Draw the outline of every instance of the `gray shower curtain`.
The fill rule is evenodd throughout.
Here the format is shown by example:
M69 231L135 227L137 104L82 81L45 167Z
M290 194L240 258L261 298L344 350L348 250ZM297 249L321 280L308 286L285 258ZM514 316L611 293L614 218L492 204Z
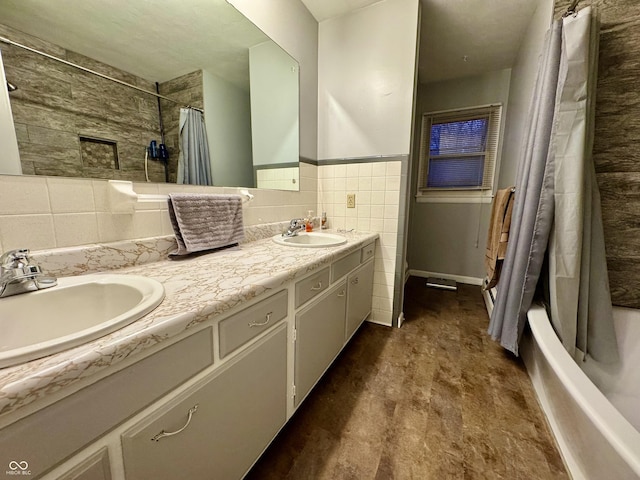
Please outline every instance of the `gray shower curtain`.
M180 152L178 161L177 184L183 184L206 185L213 185L208 144L203 113L197 110L190 108L180 108L179 130Z
M530 307L543 263L554 212L553 191L553 150L551 146L551 137L556 100L557 83L560 62L562 22L556 22L547 34L542 60L536 82L534 95L530 109L531 115L527 129L528 135L524 142L522 155L517 168L515 200L506 255L503 263L496 301L493 310L488 331L494 340L499 340L503 347L518 355L518 344L525 324L527 311Z
M593 23L595 18L588 7L578 13L555 23L547 38L543 66L539 74L533 105L530 133L523 158L519 166L516 187L516 199L509 243L489 329L490 335L513 353L518 354L518 344L534 294L548 244L551 320L566 349L577 359L588 353L599 361L614 361L617 355L608 283L599 195L591 156L595 89L598 29Z

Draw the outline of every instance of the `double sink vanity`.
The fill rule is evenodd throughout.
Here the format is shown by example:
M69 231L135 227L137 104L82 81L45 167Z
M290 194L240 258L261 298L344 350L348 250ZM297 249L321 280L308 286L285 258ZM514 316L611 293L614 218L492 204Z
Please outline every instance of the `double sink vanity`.
M50 292L42 291L15 296L15 302L46 295L92 282L105 285L127 284L147 300L154 294L154 286L160 285L164 293L130 321L70 343L24 357L0 358L0 411L0 462L10 475L69 480L194 478L241 479L291 416L371 311L376 234L359 233L302 235L286 243L273 236L276 226L248 236L249 243L180 260L159 260L171 241L92 246L83 249L44 253L38 259L45 272L61 274L111 271L61 280ZM96 285L56 303L40 302L38 317L59 315L79 318L98 315L90 308L105 309L93 295ZM128 315L133 308L123 302L102 323ZM10 309L11 297L0 300L0 308Z

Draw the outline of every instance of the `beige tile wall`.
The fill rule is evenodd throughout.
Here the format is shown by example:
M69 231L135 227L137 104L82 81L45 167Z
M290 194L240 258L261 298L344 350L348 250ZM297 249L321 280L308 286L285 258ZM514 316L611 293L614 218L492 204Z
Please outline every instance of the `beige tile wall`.
M343 228L380 233L375 262L373 307L372 321L391 326L392 313L401 163L394 161L317 167L306 163L300 163L300 192L250 189L256 198L243 209L245 226L286 220L305 215L309 209L318 212L327 211L329 228ZM106 181L52 177L18 176L0 176L0 251L18 248L38 250L173 234L166 207L161 204L138 204L134 214L114 214L109 211ZM207 187L136 183L133 188L137 193L164 194L175 192L198 192L237 193L237 188ZM356 208L346 209L346 193L356 193Z
M401 171L401 161L381 162L359 163L336 165L325 165L318 167L318 211L327 213L329 228L352 229L379 233L380 240L376 253L374 280L374 289L372 321L391 326L392 319L394 284L394 278L396 259ZM356 208L346 208L346 197L348 193L356 193Z
M134 214L114 214L110 212L107 200L107 182L103 180L76 179L55 177L15 176L0 176L0 247L2 251L18 248L28 248L32 250L48 249L173 234L166 207L162 204L138 204ZM317 206L317 167L307 164L300 164L300 192L249 189L256 197L244 208L244 221L246 225L274 222L302 216L310 209L315 210ZM206 187L136 183L133 189L138 193L206 192L221 193L237 193L238 188Z
M269 188L283 190L297 190L299 186L299 167L288 167L286 168L270 168L257 170L256 175L256 183L259 188Z

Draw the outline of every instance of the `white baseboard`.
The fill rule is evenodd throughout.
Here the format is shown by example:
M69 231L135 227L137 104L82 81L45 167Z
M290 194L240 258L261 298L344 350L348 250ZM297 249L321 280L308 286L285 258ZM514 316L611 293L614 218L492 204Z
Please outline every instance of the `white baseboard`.
M392 324L390 323L385 322L377 320L374 320L369 317L364 321L371 323L388 327L392 327Z
M481 286L483 283L483 278L466 276L451 274L410 269L409 272L410 275L415 276L426 278L430 277L441 278L449 280L453 280L460 283Z

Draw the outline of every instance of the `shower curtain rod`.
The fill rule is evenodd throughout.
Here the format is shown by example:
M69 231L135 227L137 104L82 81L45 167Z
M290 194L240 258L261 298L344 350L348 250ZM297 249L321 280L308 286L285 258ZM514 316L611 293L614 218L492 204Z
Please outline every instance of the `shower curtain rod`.
M573 0L572 2L563 16L563 17L567 17L568 16L576 13L576 9L579 2L579 0Z
M24 45L1 36L0 37L0 43L3 43L15 46L31 52L59 62L97 76L131 88L142 92L171 102L175 104L179 104L181 103L173 99L145 89L136 86L101 73L76 64ZM185 108L191 108L203 112L201 109L187 105Z

